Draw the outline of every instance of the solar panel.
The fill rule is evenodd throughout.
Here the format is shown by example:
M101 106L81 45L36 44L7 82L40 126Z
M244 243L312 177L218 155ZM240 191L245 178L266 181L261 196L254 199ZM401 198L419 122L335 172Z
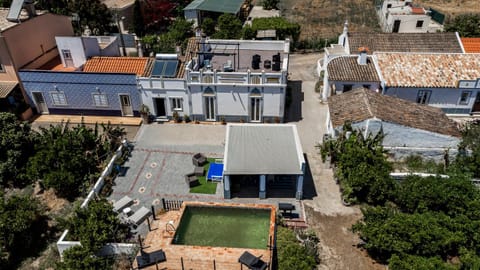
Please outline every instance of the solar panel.
M153 68L152 75L152 76L157 77L175 77L178 65L178 61L176 60L156 60Z
M25 0L13 0L8 13L7 18L8 21L18 21L24 1Z

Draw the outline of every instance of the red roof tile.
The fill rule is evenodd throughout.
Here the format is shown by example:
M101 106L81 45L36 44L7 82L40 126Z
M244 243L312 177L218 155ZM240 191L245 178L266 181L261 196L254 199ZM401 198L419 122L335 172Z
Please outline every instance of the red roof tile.
M84 67L83 72L92 72L115 73L134 73L138 76L144 76L145 72L147 71L150 64L150 59L146 57L93 57L87 61Z
M466 53L480 53L480 38L461 38L461 40L463 44L464 49Z

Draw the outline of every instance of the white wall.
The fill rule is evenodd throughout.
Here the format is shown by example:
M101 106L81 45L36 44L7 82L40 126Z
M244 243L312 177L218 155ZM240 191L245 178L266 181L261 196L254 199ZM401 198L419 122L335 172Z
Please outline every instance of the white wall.
M63 37L57 36L55 38L59 53L64 67L67 66L63 55L61 50L70 50L72 57L74 67L78 68L86 63L86 57L83 44L81 37Z
M173 112L170 100L170 98L183 98L183 111L178 111L179 115L182 116L185 114L190 114L189 99L188 94L185 88L185 81L181 79L174 79L168 80L157 78L139 78L138 82L140 86L141 96L142 102L150 108L150 114L157 116L157 112L156 105L153 98L165 98L165 109L168 116L172 116Z
M352 90L356 88L363 88L364 85L369 85L368 89L375 91L380 88L380 82L371 82L373 81L367 82L357 82L349 81L351 82L345 81L330 81L329 84L329 89L331 89L331 84L335 85L335 94L339 94L343 93L344 86L347 85L352 85Z
M429 100L428 105L445 109L458 109L464 113L470 113L475 101L476 96L480 89L476 88L385 88L384 94L397 97L415 102L416 102L419 89L420 90L428 90L432 91L431 96ZM467 91L472 92L468 100L468 103L464 105L459 103L462 91Z
M352 128L361 130L365 135L378 133L381 130L383 130L385 137L383 141L383 145L389 152L394 159L402 159L410 155L416 154L429 159L442 160L444 153L444 151L448 149L451 154L456 153L460 138L441 134L388 122L384 122L378 119L371 119L352 124ZM336 127L336 130L341 130L342 127Z
M428 27L431 21L431 17L427 15L423 14L424 15L414 14L404 15L390 14L387 19L384 31L389 32L393 32L394 20L399 20L401 21L398 33L424 33L428 31ZM423 22L422 27L416 27L416 22L422 20Z

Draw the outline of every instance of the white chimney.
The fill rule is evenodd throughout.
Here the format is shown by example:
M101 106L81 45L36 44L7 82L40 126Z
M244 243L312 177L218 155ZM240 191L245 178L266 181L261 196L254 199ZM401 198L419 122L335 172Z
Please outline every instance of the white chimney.
M358 50L359 52L359 56L357 60L358 64L361 65L366 65L367 63L367 56L368 48L364 47L360 47Z

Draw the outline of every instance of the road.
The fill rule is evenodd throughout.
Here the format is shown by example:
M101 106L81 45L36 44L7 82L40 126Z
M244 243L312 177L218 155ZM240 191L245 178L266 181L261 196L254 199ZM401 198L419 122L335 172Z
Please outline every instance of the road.
M351 225L361 218L361 213L358 207L346 207L341 204L339 189L333 178L333 174L328 164L323 164L315 146L321 139L326 130L326 119L328 108L328 104L323 104L319 98L319 93L315 93L314 87L317 80L316 65L318 59L323 58L322 54L293 54L290 58L289 69L291 85L294 92L292 106L288 113L289 122L296 123L303 149L308 161L316 192L305 191L306 194L315 194L310 198L303 200L308 224L317 232L320 239L320 255L321 263L317 269L332 270L336 269L343 270L348 269L365 270L386 269L383 265L376 264L366 253L355 246L359 241L357 236L350 231Z

